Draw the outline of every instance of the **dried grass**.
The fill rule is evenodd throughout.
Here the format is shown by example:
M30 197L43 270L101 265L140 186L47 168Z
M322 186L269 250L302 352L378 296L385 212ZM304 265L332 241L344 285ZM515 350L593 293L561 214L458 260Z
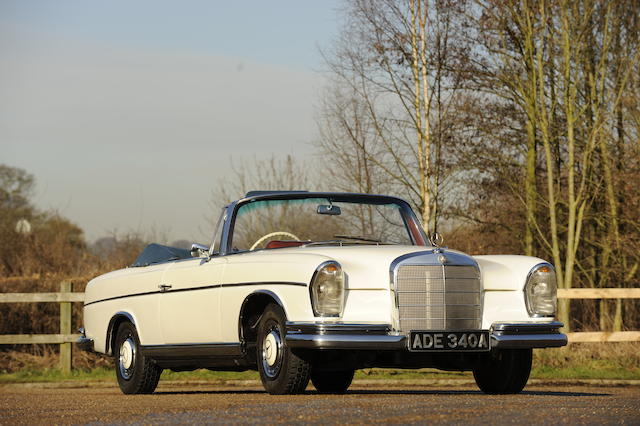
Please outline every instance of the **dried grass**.
M59 365L59 350L57 345L29 345L22 350L19 345L15 347L18 349L0 351L0 373L4 374L22 371L45 371L58 369ZM73 369L88 371L102 367L110 368L113 364L112 358L87 352L74 350L73 357Z
M553 348L538 350L534 350L534 364L537 366L545 366L551 368L563 368L575 366L583 366L604 363L611 367L630 370L640 369L640 342L619 342L615 343L574 343L561 348Z

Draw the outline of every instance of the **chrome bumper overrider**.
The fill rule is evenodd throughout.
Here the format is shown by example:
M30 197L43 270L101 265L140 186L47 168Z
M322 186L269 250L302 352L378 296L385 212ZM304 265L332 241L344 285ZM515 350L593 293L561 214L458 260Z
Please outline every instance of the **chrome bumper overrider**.
M287 322L286 327L286 342L289 347L303 349L336 349L359 350L398 350L407 349L407 336L393 331L389 324L358 324L336 323L305 323ZM532 348L559 347L567 344L567 336L558 331L564 324L555 321L547 323L494 323L490 329L491 343L491 348Z
M93 339L87 338L84 331L84 327L78 330L81 334L81 336L77 339L75 343L78 348L79 349L84 351L93 352L94 350L94 343Z
M494 323L490 331L492 347L505 348L534 348L559 347L567 345L567 336L558 330L563 327L563 323L555 321L547 323Z

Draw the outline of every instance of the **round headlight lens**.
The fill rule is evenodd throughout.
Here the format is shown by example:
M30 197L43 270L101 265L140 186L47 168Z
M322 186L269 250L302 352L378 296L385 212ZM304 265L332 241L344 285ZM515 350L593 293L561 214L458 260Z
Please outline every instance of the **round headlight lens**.
M530 316L555 316L557 305L557 288L555 272L553 268L550 264L545 263L536 266L530 271L524 289L526 306Z
M315 316L340 316L344 305L344 275L341 267L336 261L328 261L320 265L315 272L310 285L311 300L313 311Z

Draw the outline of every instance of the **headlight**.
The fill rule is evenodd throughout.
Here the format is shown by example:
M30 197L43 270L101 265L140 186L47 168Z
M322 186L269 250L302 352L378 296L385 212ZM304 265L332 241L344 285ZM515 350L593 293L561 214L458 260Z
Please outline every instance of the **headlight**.
M312 278L310 286L311 301L313 310L315 316L335 317L341 315L344 303L344 275L340 264L334 261L328 261L321 264L316 270Z
M529 273L524 289L526 306L530 316L555 316L557 304L557 288L555 272L553 266L547 263L542 263L534 267Z

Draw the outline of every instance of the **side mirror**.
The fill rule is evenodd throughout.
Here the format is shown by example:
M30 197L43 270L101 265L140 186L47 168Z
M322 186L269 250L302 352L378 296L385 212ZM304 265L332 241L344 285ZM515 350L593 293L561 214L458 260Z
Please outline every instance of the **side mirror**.
M193 243L191 246L190 252L192 257L196 258L203 257L208 257L209 253L209 247L206 246L198 243Z

